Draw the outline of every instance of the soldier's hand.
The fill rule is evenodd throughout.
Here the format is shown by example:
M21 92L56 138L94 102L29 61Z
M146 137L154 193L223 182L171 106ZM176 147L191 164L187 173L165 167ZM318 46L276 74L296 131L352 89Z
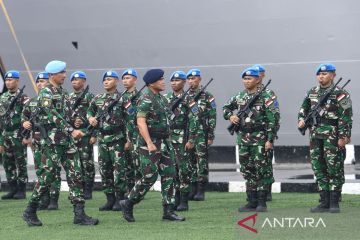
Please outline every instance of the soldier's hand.
M31 130L32 126L31 122L30 121L26 121L23 123L23 127L26 129Z
M234 124L238 124L240 121L240 120L236 115L232 115L232 117L231 115L229 119L230 121L230 122Z
M298 128L304 128L305 126L305 122L302 120L301 119L298 123Z
M155 152L157 151L157 147L155 146L153 142L151 142L148 144L147 145L148 150L150 153Z
M96 137L92 136L89 141L89 144L92 145L96 143L97 139Z
M347 142L347 139L341 138L343 139L339 139L338 141L338 145L340 148L344 148Z
M25 138L22 140L22 144L25 145L29 145L30 147L31 143L31 139L30 138L26 139Z
M272 149L273 148L273 144L271 142L267 141L265 144L265 151L268 151Z
M97 122L96 117L91 117L88 119L90 124L91 125L95 127L98 123L98 120Z
M83 122L80 118L76 118L74 124L75 127L78 128L83 124Z
M4 153L4 150L5 152L4 146L0 146L0 154Z
M191 142L187 142L185 146L185 150L190 150L194 148L194 143Z
M124 146L124 150L128 151L129 150L131 149L131 142L126 142Z
M74 139L79 139L85 135L82 131L78 130L75 129L71 134Z
M209 146L213 144L213 140L211 139L210 138L207 142L208 147Z

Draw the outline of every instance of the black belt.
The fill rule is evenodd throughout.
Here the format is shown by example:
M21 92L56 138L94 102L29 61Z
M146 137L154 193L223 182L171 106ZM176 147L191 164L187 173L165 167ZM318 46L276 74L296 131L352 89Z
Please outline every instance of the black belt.
M3 129L7 132L12 132L16 130L20 130L21 128L21 126L18 126L14 127L7 127Z
M156 131L149 129L149 131L150 137L158 139L165 139L169 138L170 135L168 131Z
M255 126L253 127L240 127L240 132L245 133L250 133L262 131L266 131L266 130L264 126Z
M114 135L119 133L123 131L123 128L115 128L117 129L104 130L100 130L101 135Z
M319 125L320 124L335 126L338 126L338 120L336 119L329 119L321 118L317 120Z

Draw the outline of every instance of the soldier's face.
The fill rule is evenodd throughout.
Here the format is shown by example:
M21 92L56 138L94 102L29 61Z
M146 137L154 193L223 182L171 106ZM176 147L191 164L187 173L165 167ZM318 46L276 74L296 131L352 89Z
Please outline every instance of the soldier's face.
M116 89L117 87L117 85L119 81L119 79L112 77L106 77L103 82L104 88L107 91L111 91Z
M122 82L125 88L128 89L129 89L135 86L137 79L137 78L131 75L126 75L122 78Z
M336 75L336 73L334 72L319 72L319 74L317 76L317 80L318 80L320 85L325 87L330 86L332 82Z
M199 86L201 81L201 77L197 76L189 76L188 78L188 82L189 86L193 89L197 89Z
M36 85L38 89L39 90L43 89L48 83L48 80L44 79L39 79L36 83Z
M165 90L165 81L163 77L162 78L154 83L153 83L148 86L151 86L155 91L160 92Z
M62 85L64 82L66 78L66 71L64 71L54 74L50 74L50 79L55 83L59 85Z
M171 82L171 84L172 90L176 92L182 90L184 87L185 83L186 82L181 79L173 79Z
M247 90L252 90L256 89L257 86L260 82L260 78L258 77L249 76L245 76L243 79L243 81L244 85Z
M6 78L5 80L5 84L8 90L11 91L16 91L18 87L19 83L19 79L15 78Z
M78 91L84 88L86 80L82 78L74 78L71 82L72 86L75 91Z

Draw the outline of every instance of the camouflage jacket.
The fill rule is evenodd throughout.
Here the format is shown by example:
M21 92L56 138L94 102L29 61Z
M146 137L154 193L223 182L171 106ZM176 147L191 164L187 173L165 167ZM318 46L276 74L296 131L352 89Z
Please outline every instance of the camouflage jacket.
M8 91L4 93L0 96L0 133L1 131L0 140L0 146L3 146L4 136L19 138L21 137L20 134L22 128L21 123L21 116L23 108L31 99L24 94L19 98L14 107L10 113L8 113L8 117L6 120L5 117L6 111L10 103L20 90L16 91L18 92L12 93Z
M274 91L267 88L265 90L266 95L269 97L268 104L270 103L274 103L273 107L274 107L273 111L274 109L275 123L275 135L276 133L275 139L277 139L277 134L280 128L280 119L281 121L280 113L280 109L278 99ZM263 87L263 86L264 85L260 86Z
M238 144L246 145L250 146L263 145L267 141L274 141L276 134L276 130L275 123L276 125L275 115L277 112L277 100L272 98L272 96L266 91L264 91L254 105L252 111L253 115L245 119L241 119L241 129L238 133ZM233 115L233 111L242 109L252 98L255 93L250 93L246 90L244 90L239 93L231 98L223 107L223 117L227 120L229 120L230 116Z
M160 139L164 139L170 137L170 119L169 121L170 113L166 101L165 97L160 94L161 93L155 94L149 89L145 89L143 93L139 99L137 106L137 118L142 117L146 118L146 122L151 138ZM145 145L145 143L139 134L139 144Z
M70 106L73 110L74 112L72 118L70 119L71 123L74 128L74 123L76 118L80 118L83 122L83 123L79 128L75 128L81 130L85 133L88 126L87 113L87 111L90 105L90 102L94 99L94 95L88 91L85 95L78 106L77 109L74 109L74 105L76 101L80 96L83 92L84 90L80 91L82 92L72 92L69 96Z
M215 136L214 137L214 133L216 126L216 105L214 96L209 92L202 92L196 104L193 100L194 96L200 91L200 88L196 90L190 90L188 95L185 100L189 103L190 108L193 113L198 114L199 120L200 122L199 127L199 131L202 132L206 132L207 134L207 138L210 140L214 140Z
M198 117L195 113L191 112L188 103L184 101L180 104L178 108L176 108L174 113L175 117L171 123L171 139L172 143L184 144L185 131L187 135L187 141L194 143L197 136L197 131L199 128L199 121ZM182 95L178 96L171 92L164 95L167 101L169 107Z
M138 135L138 129L136 124L137 104L136 106L137 101L140 96L135 99L131 102L131 98L137 94L139 90L135 89L134 91L130 92L125 92L123 96L123 105L126 111L126 127L128 139L126 141L131 142L135 141Z
M318 126L312 126L310 129L310 136L313 137L322 139L331 137L334 138L345 138L343 137L351 138L352 119L352 104L349 93L337 87L330 96L328 100L324 106L322 106L322 115L320 121L323 121L324 123L320 122ZM321 96L325 93L328 88L322 88L319 86L314 87L308 91L304 100L301 106L298 116L298 120L304 120L311 108L315 106L318 102ZM329 87L330 89L333 85Z
M112 142L117 141L121 139L126 139L126 125L125 118L126 114L125 109L123 106L123 100L121 99L114 107L106 119L102 122L98 123L97 131L97 135L99 142ZM104 93L96 95L94 99L91 102L87 112L87 118L96 117L103 112L106 111L108 106L115 100L119 98L121 94L117 91L114 93Z
M45 139L41 138L41 144L48 144L65 145L72 141L71 132L73 131L73 127L69 123L69 119L72 113L72 110L69 106L68 94L66 90L61 87L56 87L50 83L40 91L37 99L39 107L42 108L38 118L41 125L45 128L47 132L48 138Z
M38 107L38 104L37 97L34 97L24 106L21 117L21 123L22 125L25 121L29 121L32 113L34 113ZM32 126L32 137L33 143L40 144L41 137L40 132L38 128L34 126Z

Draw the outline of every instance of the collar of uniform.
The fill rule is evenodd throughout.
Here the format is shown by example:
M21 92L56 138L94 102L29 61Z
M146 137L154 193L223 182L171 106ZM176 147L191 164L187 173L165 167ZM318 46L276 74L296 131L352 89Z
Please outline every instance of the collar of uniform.
M333 87L334 85L334 83L331 84L331 85L327 87L322 87L320 84L319 87L321 90L325 90Z
M182 89L180 93L181 94L175 95L175 94L174 90L172 93L173 97L179 98L184 94L184 90Z
M115 92L112 93L106 92L106 96L110 96L113 97L119 94L119 92L116 88Z

